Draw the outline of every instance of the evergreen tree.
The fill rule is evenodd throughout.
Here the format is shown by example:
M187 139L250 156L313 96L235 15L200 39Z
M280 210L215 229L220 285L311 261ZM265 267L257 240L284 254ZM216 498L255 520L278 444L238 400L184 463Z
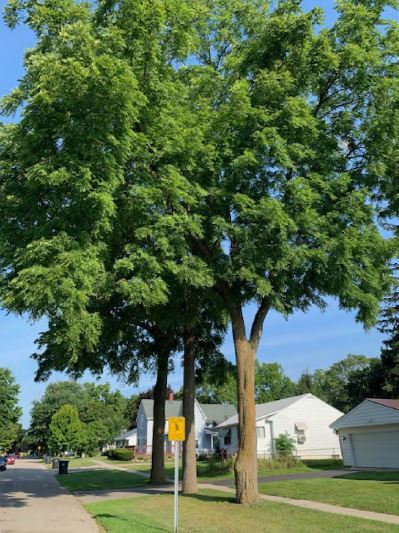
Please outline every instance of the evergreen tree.
M385 298L384 305L379 323L379 330L387 337L383 342L383 346L381 350L381 358L385 373L385 383L384 390L386 395L393 398L399 398L399 289L398 278L396 278L396 282L391 291L390 295ZM394 269L396 273L399 272L399 268L397 265Z
M80 447L86 443L87 435L85 427L80 420L78 410L73 406L65 403L52 417L50 427L50 438L49 443L53 454L61 454L67 451L72 451L77 452Z
M20 388L18 384L16 384L15 379L11 371L6 368L0 368L0 453L7 453L16 440L20 431L20 426L18 422L22 412L18 405L18 400Z

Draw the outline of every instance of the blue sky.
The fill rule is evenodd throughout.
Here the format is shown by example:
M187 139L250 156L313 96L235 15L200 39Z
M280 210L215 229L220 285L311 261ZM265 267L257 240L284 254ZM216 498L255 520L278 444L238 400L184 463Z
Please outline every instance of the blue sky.
M281 363L287 374L296 379L304 369L311 371L317 368L324 368L352 353L374 356L379 354L382 337L376 329L365 332L361 326L355 322L354 314L340 311L335 301L331 299L328 308L324 313L314 307L307 313L296 313L286 321L278 314L272 313L267 317L263 336L259 350L259 360L263 362L277 361ZM40 398L44 391L46 384L34 382L35 362L29 357L35 350L34 341L38 334L45 326L44 322L30 323L26 318L7 314L0 309L0 366L11 368L21 388L20 403L24 413L22 421L25 428L29 422L29 412L32 401ZM0 24L0 96L6 94L17 85L17 81L24 74L22 61L24 50L34 44L33 36L24 26L11 31ZM330 23L333 18L332 0L305 0L303 4L306 8L321 4L326 11L326 21ZM100 381L110 381L114 388L119 388L123 394L132 394L137 388L129 387L105 374ZM226 338L223 349L226 356L233 361L234 351L230 331ZM168 380L173 388L180 388L182 381L180 368ZM147 375L141 378L138 388L145 389L153 384L153 376ZM244 311L248 323L253 316L254 308L250 306ZM55 381L63 378L62 374L54 374L50 381ZM0 0L0 10L4 10L5 0Z

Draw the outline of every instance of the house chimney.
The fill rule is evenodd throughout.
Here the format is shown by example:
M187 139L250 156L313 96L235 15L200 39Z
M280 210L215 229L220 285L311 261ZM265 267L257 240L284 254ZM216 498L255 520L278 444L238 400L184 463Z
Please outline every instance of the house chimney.
M174 399L174 394L171 390L169 393L168 399L169 401L173 401Z

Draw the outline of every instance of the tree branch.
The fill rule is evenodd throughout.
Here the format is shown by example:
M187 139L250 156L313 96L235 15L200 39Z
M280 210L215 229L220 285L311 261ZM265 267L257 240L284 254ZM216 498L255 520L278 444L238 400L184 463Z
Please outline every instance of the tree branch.
M266 299L264 298L261 303L258 309L256 314L252 325L250 338L250 342L255 350L256 351L259 345L260 339L262 334L264 321L267 314L270 308L270 305Z

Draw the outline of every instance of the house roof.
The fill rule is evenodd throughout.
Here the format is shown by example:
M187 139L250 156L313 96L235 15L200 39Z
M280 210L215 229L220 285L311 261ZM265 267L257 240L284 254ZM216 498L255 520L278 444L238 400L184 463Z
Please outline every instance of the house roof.
M384 406L387 407L399 410L399 399L383 399L367 398L367 400Z
M238 413L234 405L228 404L205 404L201 403L199 404L206 417L206 422L209 424L213 424L215 421L216 425L217 425L227 420Z
M127 440L137 434L137 430L136 428L122 434L115 438L115 441L123 440Z
M375 425L382 425L399 422L399 400L395 399L383 399L367 398L347 413L335 420L329 427L333 429L341 429L351 427ZM371 414L369 409L371 403L381 407L379 408L376 407Z
M167 418L177 416L182 416L183 408L183 402L180 400L165 400L165 417ZM153 412L154 400L150 399L144 399L140 402L142 402L143 408L147 419L153 419L154 415Z
M261 404L256 404L256 419L268 417L288 407L296 402L301 399L312 395L308 394L301 394L303 395L296 396ZM228 419L224 422L219 424L220 428L233 426L238 425L238 415L236 414Z
M236 409L233 405L227 404L204 404L200 403L199 405L204 414L208 424L215 422L218 424L236 414ZM183 402L180 400L167 400L165 403L165 417L167 418L175 416L182 416L183 412ZM153 419L153 409L154 401L150 399L143 399L142 403L145 414L148 419Z

